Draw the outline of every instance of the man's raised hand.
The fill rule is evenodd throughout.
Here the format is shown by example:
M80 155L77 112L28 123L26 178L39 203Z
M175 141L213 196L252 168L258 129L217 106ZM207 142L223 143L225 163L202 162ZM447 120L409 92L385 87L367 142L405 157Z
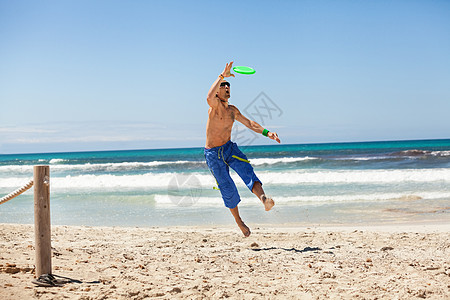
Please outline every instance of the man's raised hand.
M233 60L232 62L226 64L226 66L223 72L222 71L222 75L226 78L227 77L235 77L235 75L233 74L231 74L231 69L233 64Z

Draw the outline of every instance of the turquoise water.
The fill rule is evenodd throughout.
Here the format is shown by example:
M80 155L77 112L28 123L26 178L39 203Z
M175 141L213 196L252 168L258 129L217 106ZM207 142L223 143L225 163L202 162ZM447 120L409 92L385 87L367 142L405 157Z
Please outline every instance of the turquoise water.
M450 140L409 141L252 146L240 147L250 160L267 194L275 199L277 206L268 214L254 195L250 193L235 173L231 171L242 199L239 206L243 219L250 223L283 223L322 224L400 222L423 220L448 220L450 211ZM0 197L23 185L32 178L33 165L42 164L50 165L51 175L51 200L52 224L108 226L153 226L178 225L232 224L234 220L224 206L218 191L213 189L215 182L204 161L203 148L169 149L6 155L0 155ZM33 197L30 191L0 206L0 223L33 223Z

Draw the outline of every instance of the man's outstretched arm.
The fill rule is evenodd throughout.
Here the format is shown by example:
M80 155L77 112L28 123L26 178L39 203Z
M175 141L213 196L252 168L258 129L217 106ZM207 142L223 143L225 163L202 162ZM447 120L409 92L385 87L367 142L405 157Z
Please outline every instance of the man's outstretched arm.
M216 106L218 103L218 99L216 95L220 87L220 84L224 78L229 77L235 77L234 74L231 74L230 71L232 67L233 62L231 62L226 64L226 66L224 70L213 83L208 93L207 97L207 101L210 107L211 106Z
M235 112L236 120L240 122L247 127L257 133L262 134L264 134L263 133L265 129L259 124L256 121L250 120L240 113L240 111L235 107L234 106ZM267 137L276 141L280 144L281 142L276 132L269 132L271 131L267 132Z

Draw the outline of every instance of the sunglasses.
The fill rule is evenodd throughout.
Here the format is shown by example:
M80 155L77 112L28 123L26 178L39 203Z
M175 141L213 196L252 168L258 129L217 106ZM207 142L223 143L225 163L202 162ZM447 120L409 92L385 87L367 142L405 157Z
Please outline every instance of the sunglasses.
M222 82L220 85L220 87L222 87L226 86L230 87L230 83L228 82Z

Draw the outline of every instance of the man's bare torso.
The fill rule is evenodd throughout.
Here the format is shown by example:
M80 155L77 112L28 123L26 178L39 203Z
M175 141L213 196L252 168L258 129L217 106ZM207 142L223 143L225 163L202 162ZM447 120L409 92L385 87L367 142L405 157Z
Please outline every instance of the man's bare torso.
M208 119L206 129L206 141L205 148L212 148L220 146L226 143L231 139L231 135L232 127L236 117L235 112L236 108L232 105L228 105L228 103L220 102L216 108L210 107L208 111Z

